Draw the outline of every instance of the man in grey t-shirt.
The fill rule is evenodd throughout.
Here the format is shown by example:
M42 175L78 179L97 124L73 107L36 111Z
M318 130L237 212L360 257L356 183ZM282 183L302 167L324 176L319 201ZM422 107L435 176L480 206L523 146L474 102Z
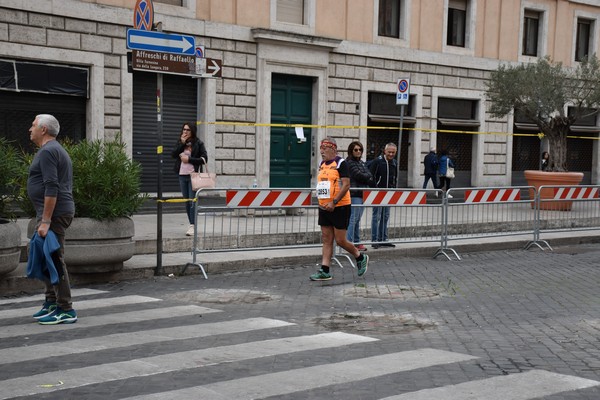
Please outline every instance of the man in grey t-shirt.
M55 140L61 127L54 116L46 114L41 114L36 116L29 131L31 141L39 148L30 166L27 187L28 195L36 210L36 224L35 233L41 237L46 239L50 229L55 234L61 248L52 257L58 273L59 281L57 285L52 285L49 280L45 281L46 289L44 306L32 316L41 324L48 324L73 323L77 321L77 315L72 306L70 285L68 273L64 259L64 251L65 231L70 225L74 216L75 208L72 193L72 184L73 172L71 159L63 147Z

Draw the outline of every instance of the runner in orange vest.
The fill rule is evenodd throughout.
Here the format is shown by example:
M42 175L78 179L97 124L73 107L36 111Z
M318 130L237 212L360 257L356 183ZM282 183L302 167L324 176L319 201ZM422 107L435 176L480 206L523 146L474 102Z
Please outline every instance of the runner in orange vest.
M320 270L310 276L310 280L317 281L331 280L330 265L334 249L334 239L337 244L355 257L357 262L358 276L363 276L368 266L368 255L360 253L352 243L347 240L346 235L351 209L349 169L344 159L337 154L337 145L334 139L327 137L321 141L320 148L321 155L323 160L320 165L316 190L319 203L319 212L318 223L321 227L323 247L322 252L322 265Z

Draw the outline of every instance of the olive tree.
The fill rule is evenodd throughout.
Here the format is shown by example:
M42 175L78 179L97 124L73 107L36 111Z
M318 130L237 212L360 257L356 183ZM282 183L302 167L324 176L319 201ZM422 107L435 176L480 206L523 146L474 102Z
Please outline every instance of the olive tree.
M540 58L536 63L503 64L493 71L487 84L486 96L490 106L489 111L495 117L503 117L516 110L535 123L544 137L548 139L550 152L552 157L554 171L567 171L567 138L571 127L577 120L597 113L600 106L600 63L595 56L583 61L573 68L563 67L562 63L554 63L548 58Z

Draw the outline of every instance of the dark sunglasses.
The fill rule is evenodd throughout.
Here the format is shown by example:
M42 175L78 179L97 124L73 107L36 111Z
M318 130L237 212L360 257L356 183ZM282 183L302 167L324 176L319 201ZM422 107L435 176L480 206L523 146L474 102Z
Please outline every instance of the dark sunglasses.
M353 151L358 151L362 152L364 150L360 148L354 148Z

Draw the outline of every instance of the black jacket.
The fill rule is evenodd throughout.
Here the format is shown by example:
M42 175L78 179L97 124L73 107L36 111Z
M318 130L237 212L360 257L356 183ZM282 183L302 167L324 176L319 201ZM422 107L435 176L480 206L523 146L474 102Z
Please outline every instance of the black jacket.
M202 159L203 157L205 161L209 161L208 160L207 152L204 144L201 140L197 139L192 145L192 150L190 158L190 163L194 165L195 172L198 172L201 165L205 163ZM178 140L176 145L170 155L175 159L174 173L179 174L181 162L179 155L185 150L185 145Z
M424 161L424 173L432 175L436 173L438 169L438 160L435 152L431 151L425 156Z
M395 158L388 162L383 156L380 156L372 161L369 168L375 180L376 188L396 188L396 181L397 163Z
M374 187L374 180L372 175L365 163L361 160L357 160L352 157L348 157L346 161L349 168L350 178L350 186L351 188L350 193L351 197L358 197L362 198L363 194L363 190L351 190L354 188L359 188Z

